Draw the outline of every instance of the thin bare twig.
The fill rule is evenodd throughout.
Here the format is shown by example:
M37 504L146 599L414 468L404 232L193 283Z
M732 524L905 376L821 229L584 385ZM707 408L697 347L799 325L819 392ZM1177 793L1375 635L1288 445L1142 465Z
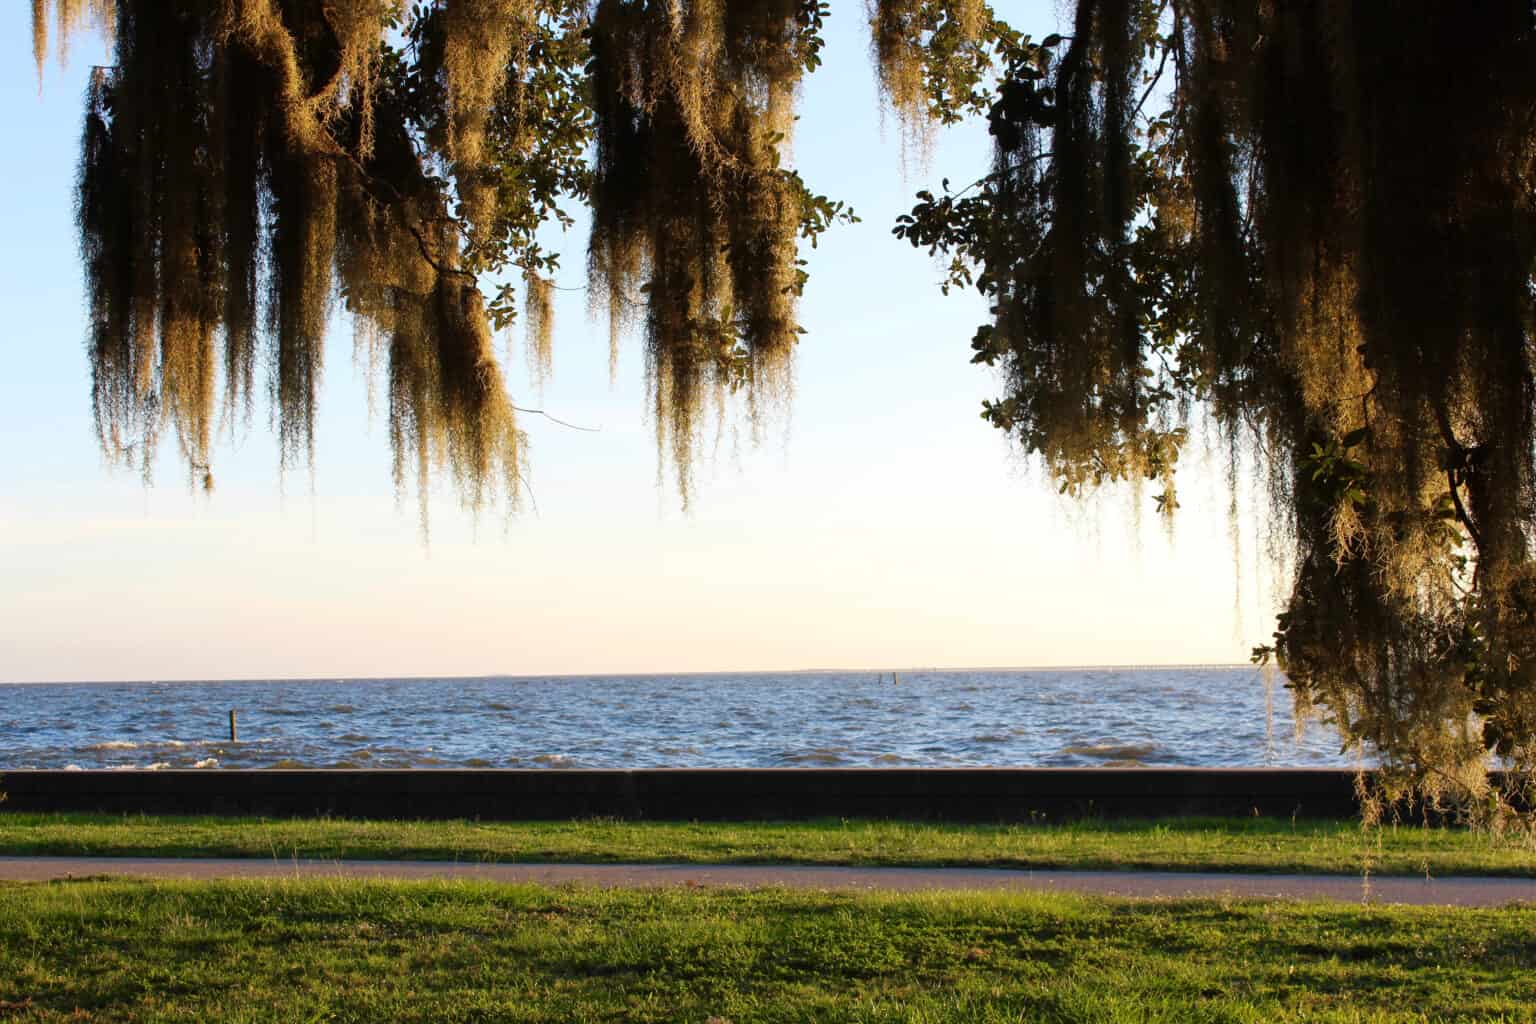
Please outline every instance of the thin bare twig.
M974 189L978 187L1030 166L1042 160L1052 158L1053 151L1046 151L1034 155L1019 163L1010 166L1004 170L993 172L978 179L957 192L946 193L947 198L957 199Z
M431 255L426 240L416 225L407 225L408 229L416 239L423 257L439 275L450 274L466 277L478 283L476 276L472 273L461 269L444 267L440 262Z
M1149 82L1129 120L1133 122L1140 116L1147 101L1162 77L1167 64L1169 53L1173 45L1173 41L1170 35L1169 44L1163 48L1161 58L1156 72Z
M515 405L511 406L516 411L529 414L540 415L558 424L574 430L586 432L601 432L601 427L586 427L570 423L552 415L541 409L527 408Z

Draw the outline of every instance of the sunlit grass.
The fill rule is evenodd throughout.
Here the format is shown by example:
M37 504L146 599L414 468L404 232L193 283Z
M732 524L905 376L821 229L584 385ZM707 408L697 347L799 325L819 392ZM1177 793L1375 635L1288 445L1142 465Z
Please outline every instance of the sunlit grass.
M781 823L705 823L592 820L540 822L388 821L15 814L0 814L0 855L187 856L459 860L471 861L770 863L1021 867L1025 868L1134 869L1410 874L1478 874L1536 877L1536 849L1528 843L1460 829L1398 825L1365 832L1354 822L1275 819L1201 819L1002 826L929 824L854 820Z
M94 881L0 886L0 1015L9 1020L232 1021L810 1021L1323 1021L1532 1020L1536 998L1536 907L1460 910L1249 902L1125 902L1055 894L880 895L770 890L603 890L462 882L268 881L205 883Z

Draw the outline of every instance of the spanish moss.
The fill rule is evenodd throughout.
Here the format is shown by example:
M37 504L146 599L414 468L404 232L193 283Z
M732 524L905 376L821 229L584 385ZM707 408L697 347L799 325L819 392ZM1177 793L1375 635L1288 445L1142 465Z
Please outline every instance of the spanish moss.
M50 15L53 22L52 32L59 63L67 62L70 37L80 29L90 26L110 35L114 12L114 0L32 0L33 54L40 86L50 45Z
M904 149L925 160L936 125L958 120L953 108L972 106L971 95L990 61L985 48L993 21L991 8L981 0L866 0L872 51L882 103L895 117Z
M171 424L192 470L207 475L220 406L229 425L250 421L263 383L284 466L312 463L326 330L340 311L386 356L397 480L425 487L430 467L446 463L473 505L495 480L516 480L522 445L484 332L526 317L535 380L551 366L550 293L560 260L540 244L540 227L572 224L563 202L590 202L594 213L589 265L617 336L629 323L642 328L659 448L673 462L684 499L704 400L739 392L749 414L786 394L800 288L798 242L851 215L782 165L800 76L818 62L823 7L811 1L665 3L569 0L190 0L152 4L145 0L40 0L34 6L37 52L63 45L48 34L112 14L116 62L95 77L88 101L80 182L80 221L89 278L98 427L106 450L149 467L162 423Z
M1536 14L1516 0L1452 9L1444 5L1203 0L1183 3L1077 0L1071 33L1017 49L990 113L996 163L974 196L928 196L897 228L911 242L955 251L993 300L996 317L975 335L976 358L1000 370L1004 393L985 412L1072 491L1119 479L1162 480L1161 507L1171 514L1174 465L1196 409L1219 425L1233 460L1249 449L1270 464L1274 526L1289 533L1294 586L1274 640L1255 653L1279 658L1298 705L1336 721L1345 743L1384 759L1397 794L1485 807L1485 763L1493 755L1529 781L1536 762L1536 570L1529 561L1535 510L1532 348L1536 224Z
M397 483L413 479L425 496L431 467L447 465L467 502L476 507L496 491L515 501L523 442L489 345L489 320L473 275L462 268L462 240L443 193L416 152L396 82L381 75L383 31L399 15L399 5L370 2L316 4L267 0L189 0L179 3L117 3L114 66L95 73L87 100L79 189L79 217L91 307L91 347L97 427L105 450L148 469L162 424L172 426L190 470L208 480L222 377L223 406L234 422L250 416L258 366L266 367L266 390L284 465L312 463L325 337L338 304L384 337ZM467 127L454 138L460 165L472 164Z
M553 282L529 270L524 276L524 311L526 359L530 376L541 390L551 377L553 364Z
M776 398L787 389L789 360L799 332L794 313L801 280L795 261L804 206L798 179L781 167L780 156L791 126L793 97L810 54L810 15L804 0L769 0L754 4L701 0L672 4L627 0L601 0L592 22L592 85L597 135L589 271L617 323L643 294L647 368L659 447L669 452L686 502L701 409L710 395L744 390L751 401Z
M528 0L460 0L443 8L442 69L447 98L447 124L446 153L464 209L464 217L473 230L484 231L492 214L494 186L493 175L486 166L486 128L496 94L505 86L507 61L517 51L526 48L533 24L533 4Z

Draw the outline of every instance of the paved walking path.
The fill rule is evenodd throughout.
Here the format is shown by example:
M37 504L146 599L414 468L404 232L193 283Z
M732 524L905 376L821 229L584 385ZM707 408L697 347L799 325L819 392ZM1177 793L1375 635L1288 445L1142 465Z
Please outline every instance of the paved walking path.
M1000 889L1075 892L1134 898L1282 898L1475 907L1499 906L1518 901L1536 903L1536 879L1476 877L1361 876L1171 872L1039 871L963 868L851 867L795 865L602 864L532 864L413 861L43 857L0 857L0 880L39 881L108 875L184 879L303 877L338 877L405 879L469 879L554 885L575 883L603 886L716 886L898 891Z

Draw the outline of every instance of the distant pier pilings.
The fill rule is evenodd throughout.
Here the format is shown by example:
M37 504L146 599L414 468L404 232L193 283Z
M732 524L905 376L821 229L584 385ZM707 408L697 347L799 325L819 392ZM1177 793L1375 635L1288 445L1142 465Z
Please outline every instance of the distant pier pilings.
M599 817L671 820L775 820L853 818L971 822L1249 815L1345 819L1358 814L1353 770L1244 768L939 768L679 769L619 770L298 770L0 771L1 812L84 812L291 817L524 820Z

